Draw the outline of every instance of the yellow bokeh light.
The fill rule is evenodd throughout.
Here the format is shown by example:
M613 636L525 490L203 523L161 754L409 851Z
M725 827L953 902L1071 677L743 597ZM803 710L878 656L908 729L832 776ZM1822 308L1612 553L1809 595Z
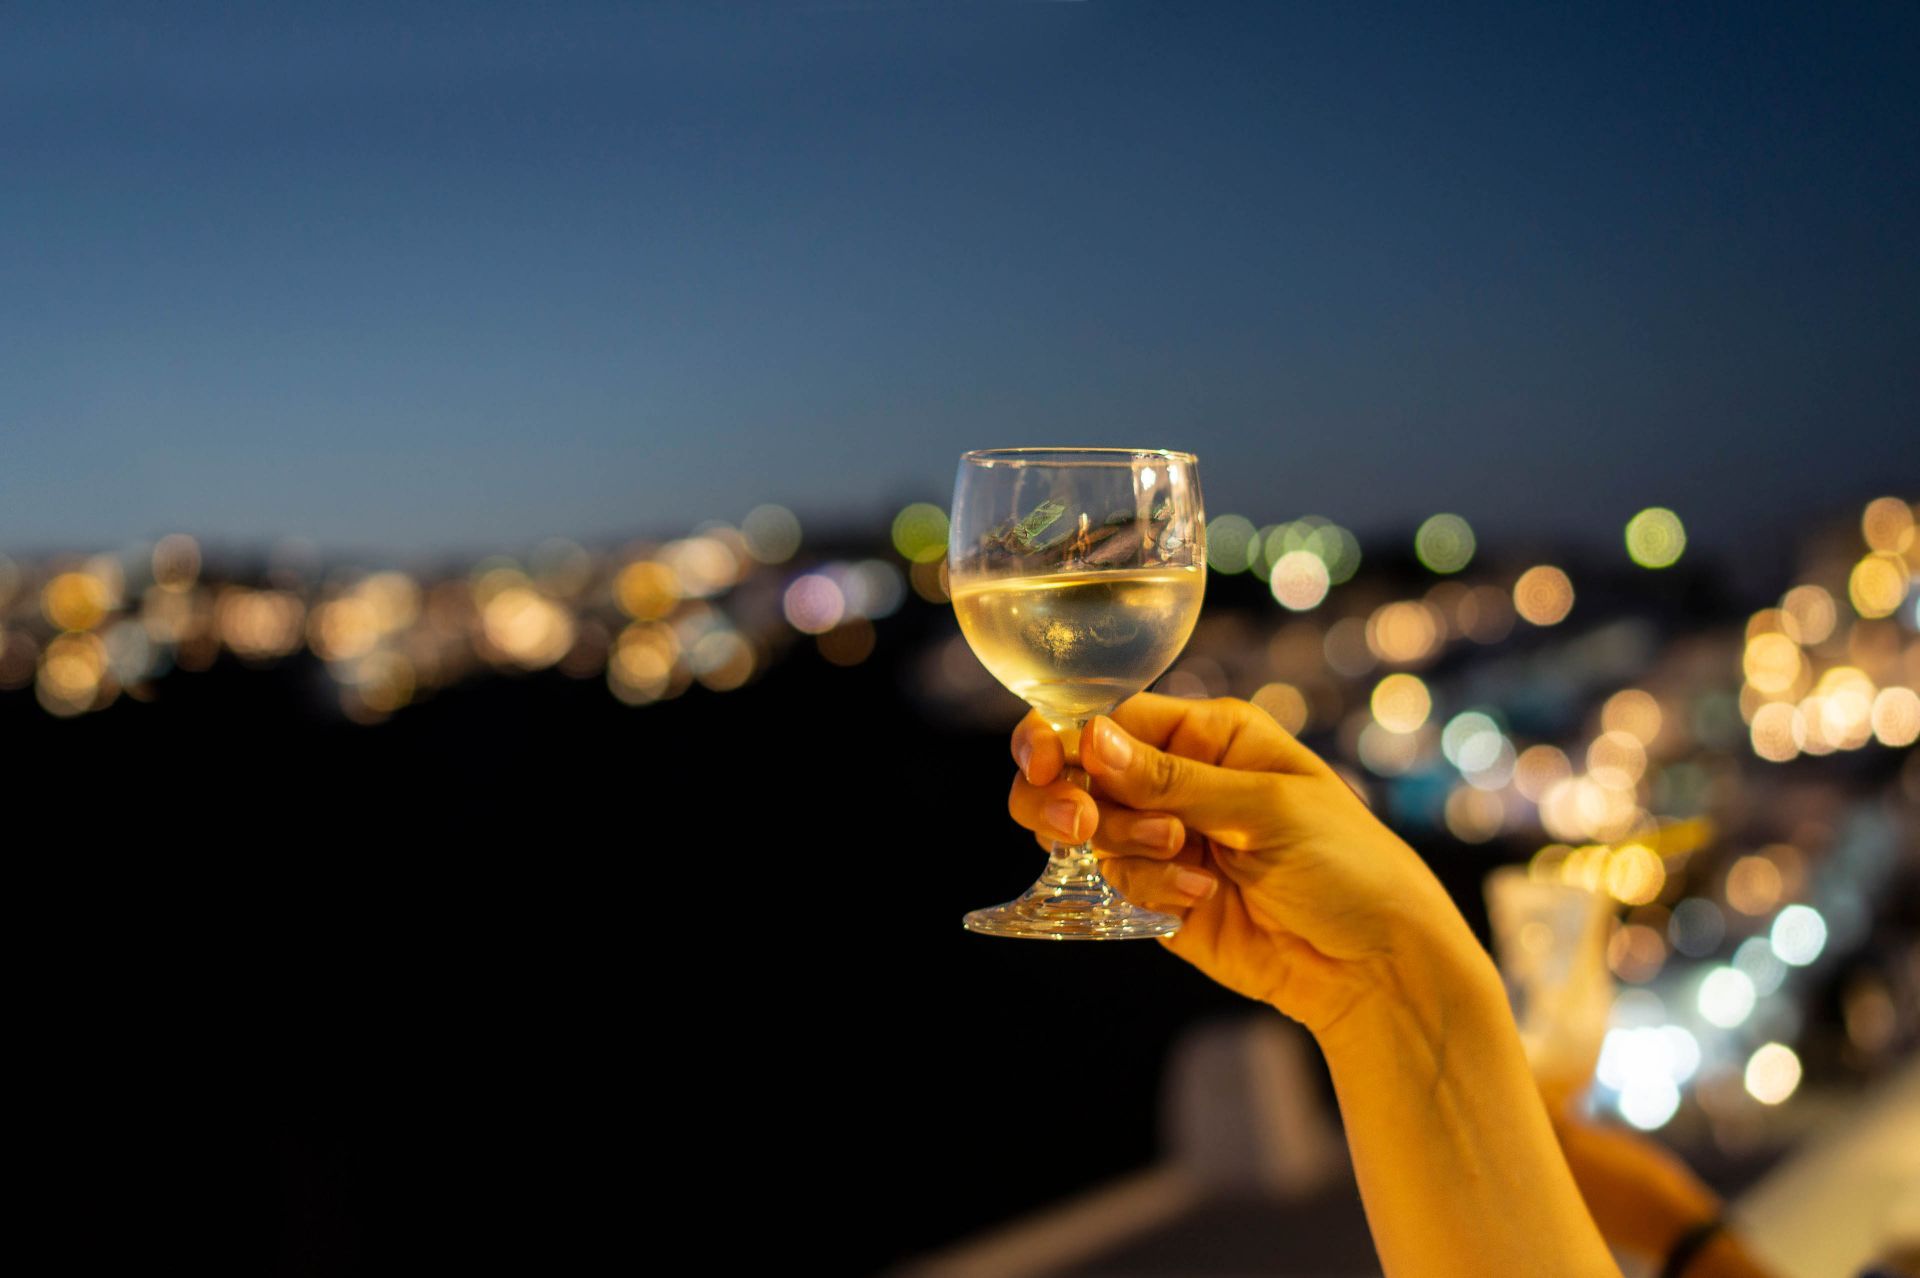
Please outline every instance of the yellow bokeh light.
M1630 790L1636 786L1646 767L1645 750L1638 738L1626 732L1617 730L1603 733L1590 744L1587 754L1588 773L1597 784L1616 790Z
M1898 609L1906 594L1910 572L1904 560L1891 555L1877 553L1866 556L1855 565L1849 579L1849 598L1859 615L1869 619L1887 617Z
M54 638L42 654L36 680L36 696L43 708L62 717L70 717L90 710L101 697L108 670L108 653L102 641L94 634L69 632Z
M270 660L288 655L299 647L306 618L305 606L297 595L286 591L254 591L239 587L229 587L221 591L215 604L215 623L222 641L236 654L250 661Z
M1543 744L1533 746L1520 753L1515 763L1513 784L1522 796L1536 803L1540 802L1552 786L1571 777L1571 765L1566 755L1558 747Z
M1654 507L1640 511L1626 524L1625 541L1630 558L1639 566L1651 569L1664 569L1678 561L1686 547L1686 536L1683 524L1674 512L1666 508Z
M1607 856L1602 874L1602 882L1607 893L1620 902L1630 905L1646 904L1658 898L1667 878L1661 859L1647 847L1639 843L1628 843L1614 849Z
M1528 876L1531 880L1556 882L1560 879L1561 867L1574 849L1563 843L1550 843L1542 847L1529 859Z
M1874 735L1885 746L1898 748L1911 745L1920 739L1920 694L1907 687L1890 687L1882 690L1875 698L1871 712L1871 724Z
M365 655L379 642L380 634L373 609L365 600L349 595L319 605L313 609L308 621L308 641L316 655L327 661L353 661Z
M664 564L651 560L640 560L624 566L615 578L613 589L615 601L621 611L634 620L657 620L669 614L681 598L680 584L673 569Z
M1743 1082L1748 1093L1761 1104L1776 1105L1788 1099L1798 1087L1802 1077L1802 1067L1799 1059L1790 1047L1776 1042L1769 1042L1756 1050L1749 1059L1744 1072Z
M1529 569L1518 579L1513 590L1514 606L1519 615L1530 624L1548 626L1561 622L1569 614L1574 602L1573 587L1566 573L1553 565L1541 565Z
M1485 843L1499 834L1505 818L1505 804L1500 794L1466 785L1457 785L1449 794L1445 802L1444 817L1448 830L1460 841L1471 844Z
M509 587L488 600L482 611L483 634L490 645L509 662L524 669L541 669L557 663L573 645L575 633L572 617L563 607L536 591L525 587Z
M688 664L701 684L712 691L723 692L735 690L745 684L755 670L756 656L752 645L736 631L724 627L708 632L696 642L688 656Z
M1645 924L1629 923L1617 929L1609 939L1606 952L1608 967L1622 981L1634 984L1642 984L1653 979L1663 966L1667 956L1667 946L1661 932Z
M1292 611L1306 611L1318 606L1326 597L1331 583L1327 566L1319 556L1307 550L1295 550L1282 555L1273 566L1270 577L1270 589L1274 599Z
M1432 709L1432 699L1426 684L1416 676L1403 673L1389 674L1375 686L1370 699L1371 710L1376 722L1391 732L1408 733L1416 731L1427 721Z
M57 575L47 582L42 592L42 611L48 621L58 628L67 631L88 631L99 625L112 605L107 583L94 574L86 572L65 572Z
M1423 602L1401 601L1384 605L1373 612L1366 623L1366 638L1369 649L1382 661L1398 664L1414 664L1436 653L1439 644L1440 626L1432 608Z
M1476 539L1468 522L1458 515L1442 513L1432 516L1421 525L1415 536L1415 550L1419 561L1432 572L1443 574L1455 573L1465 568L1471 560L1476 548Z
M1872 550L1888 554L1902 554L1911 547L1915 539L1915 520L1913 510L1901 499L1889 496L1876 499L1866 506L1862 519L1862 532L1866 543Z
M1837 609L1831 593L1819 586L1807 584L1793 587L1782 598L1780 611L1790 624L1790 633L1797 642L1810 646L1822 643L1832 635L1837 619Z
M1750 737L1753 750L1760 758L1773 762L1787 762L1799 754L1805 739L1805 727L1799 710L1792 705L1776 702L1761 706L1755 713L1750 726Z
M946 554L949 528L948 517L940 507L929 503L914 503L902 509L893 520L891 535L896 550L906 559L915 563L928 563L936 561Z
M1728 870L1726 882L1726 895L1729 906L1738 912L1750 916L1761 916L1772 910L1781 902L1783 883L1779 868L1771 859L1763 855L1747 855L1737 859Z
M1802 675L1804 663L1800 648L1784 634L1768 633L1758 635L1747 643L1743 656L1743 669L1747 682L1763 694L1782 694L1792 688Z
M630 705L645 704L666 696L678 671L680 643L672 628L662 623L637 621L624 629L618 637L608 659L608 683L615 696Z
M1627 733L1645 746L1651 744L1658 738L1663 722L1663 714L1658 700L1646 691L1630 687L1616 693L1603 705L1601 721L1604 730Z
M1250 699L1253 704L1268 713L1284 729L1295 736L1304 730L1309 720L1309 710L1305 697L1294 685L1283 682L1269 682L1258 689Z

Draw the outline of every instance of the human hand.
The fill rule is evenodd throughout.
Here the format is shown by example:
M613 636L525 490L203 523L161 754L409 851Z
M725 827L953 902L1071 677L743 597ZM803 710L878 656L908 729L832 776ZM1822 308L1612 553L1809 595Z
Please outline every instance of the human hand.
M1421 964L1437 945L1484 963L1484 955L1441 885L1411 848L1383 825L1339 775L1256 706L1232 698L1200 701L1140 693L1084 729L1079 761L1090 779L1090 792L1074 784L1063 739L1035 712L1013 732L1012 751L1021 768L1009 798L1010 813L1045 844L1091 839L1109 882L1132 903L1180 916L1183 927L1161 943L1227 987L1274 1006L1320 1034L1369 997L1393 996L1411 964Z

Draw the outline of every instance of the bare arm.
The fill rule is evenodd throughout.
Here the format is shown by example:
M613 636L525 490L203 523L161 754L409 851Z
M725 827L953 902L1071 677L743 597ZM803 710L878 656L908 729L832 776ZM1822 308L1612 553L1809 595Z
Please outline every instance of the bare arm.
M1540 1100L1494 968L1439 883L1412 849L1380 823L1339 776L1256 707L1234 700L1183 701L1144 693L1088 727L1079 754L1093 785L1089 794L1066 777L1063 745L1036 715L1016 730L1012 749L1023 770L1008 801L1015 819L1042 838L1091 836L1109 879L1131 901L1181 916L1182 929L1161 943L1214 979L1303 1023L1315 1034L1331 1066L1370 1224L1389 1278L1618 1278L1618 1270L1575 1185Z

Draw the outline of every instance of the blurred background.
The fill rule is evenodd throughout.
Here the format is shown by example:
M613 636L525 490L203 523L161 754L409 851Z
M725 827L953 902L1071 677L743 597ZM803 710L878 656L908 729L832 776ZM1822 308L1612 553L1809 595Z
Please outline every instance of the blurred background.
M1918 1121L1911 1077L1920 1024L1920 431L1919 17L1910 5L1353 8L989 0L801 0L731 5L6 5L0 76L0 695L31 1204L78 1262L125 1249L260 1273L380 1272L461 1263L567 1264L696 1244L716 1261L816 1259L831 1272L1365 1273L1372 1262L1317 1059L1292 1028L1147 945L1030 946L964 934L960 914L1016 895L1040 858L1004 813L1017 702L983 671L954 626L942 565L955 459L968 447L1133 444L1196 452L1209 508L1209 589L1200 627L1160 692L1250 698L1328 757L1427 859L1484 933L1483 879L1498 866L1606 894L1610 1024L1587 1106L1673 1147L1736 1202L1806 1205L1808 1166L1851 1168L1850 1218L1781 1242L1783 1273L1869 1255L1912 1154L1809 1154ZM1005 1150L1071 1086L1105 1116L1102 1138ZM1270 1129L1237 1156L1204 1135Z

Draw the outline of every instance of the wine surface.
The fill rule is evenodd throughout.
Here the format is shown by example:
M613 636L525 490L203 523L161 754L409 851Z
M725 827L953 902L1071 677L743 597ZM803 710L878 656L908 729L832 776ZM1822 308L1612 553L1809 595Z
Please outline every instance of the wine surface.
M995 579L954 585L953 604L962 630L974 653L997 679L1055 723L1076 722L1109 710L1153 681L1172 664L1189 637L1200 610L1205 570L1197 566L1075 573Z

